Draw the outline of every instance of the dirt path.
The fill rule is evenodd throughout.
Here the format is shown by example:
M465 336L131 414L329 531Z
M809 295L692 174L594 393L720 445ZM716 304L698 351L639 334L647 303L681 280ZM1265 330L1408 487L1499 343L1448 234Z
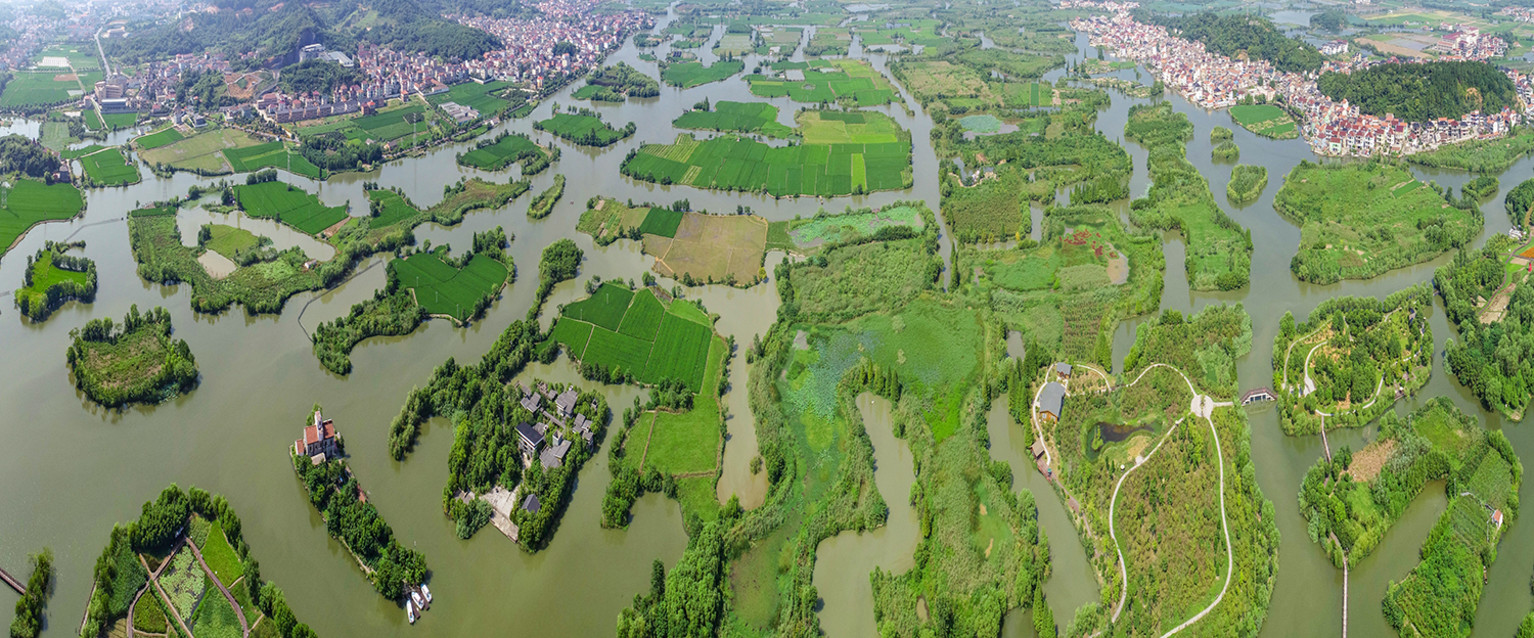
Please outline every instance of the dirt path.
M161 564L160 569L152 572L150 578L150 582L163 600L167 601L171 600L160 585L158 581L158 576L170 562L169 557ZM186 636L193 636L192 632L181 617L178 611L171 605L167 611L169 616L173 617ZM140 555L139 560L148 572L148 565ZM175 554L173 549L171 555ZM131 620L129 626L131 631Z
M237 614L242 628L242 636L249 636L249 624L246 619L243 610L229 591L207 565L195 544L191 543L185 543L192 551L198 562L207 575L223 594Z

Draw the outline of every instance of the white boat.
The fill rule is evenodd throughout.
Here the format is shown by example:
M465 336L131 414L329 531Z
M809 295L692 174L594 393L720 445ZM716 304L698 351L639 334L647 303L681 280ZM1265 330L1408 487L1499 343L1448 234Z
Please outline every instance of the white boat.
M426 602L430 603L433 600L432 595L427 585L423 583L420 587L421 593L424 595Z
M410 591L410 597L411 601L417 609L425 610L425 602L421 594L417 591Z
M407 603L406 607L407 613L407 618L410 624L414 624L418 617L414 601L407 599Z

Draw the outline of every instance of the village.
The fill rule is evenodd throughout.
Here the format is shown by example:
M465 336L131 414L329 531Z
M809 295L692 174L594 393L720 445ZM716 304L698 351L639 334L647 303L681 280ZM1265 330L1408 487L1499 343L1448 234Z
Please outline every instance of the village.
M1130 5L1115 5L1115 14L1072 20L1072 28L1089 33L1092 45L1111 49L1118 57L1149 65L1163 83L1202 108L1223 110L1250 98L1266 102L1281 99L1288 109L1304 118L1302 133L1316 154L1330 156L1407 155L1436 149L1443 145L1505 136L1522 121L1524 113L1505 108L1496 113L1473 112L1458 120L1445 118L1421 122L1408 122L1388 114L1384 116L1367 115L1346 101L1337 102L1322 93L1315 82L1319 75L1279 71L1265 60L1238 60L1206 51L1204 44L1172 36L1165 27L1142 24L1129 15ZM1327 61L1321 72L1351 72L1379 64L1411 62L1397 58L1370 59L1359 53L1347 61ZM1508 70L1526 110L1534 100L1534 82L1528 75ZM1446 40L1453 46L1475 51L1483 39L1467 31L1459 31ZM1447 54L1439 60L1479 59Z

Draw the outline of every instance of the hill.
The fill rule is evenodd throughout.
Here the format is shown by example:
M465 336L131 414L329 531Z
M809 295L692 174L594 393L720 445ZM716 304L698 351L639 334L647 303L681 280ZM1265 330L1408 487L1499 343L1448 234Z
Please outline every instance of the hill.
M1423 121L1443 117L1457 119L1476 109L1488 114L1498 112L1504 107L1520 108L1515 85L1505 74L1485 62L1453 61L1418 63L1386 63L1351 73L1324 73L1318 81L1319 90L1334 100L1348 100L1366 114L1382 116L1388 113L1409 121Z
M1303 41L1285 36L1266 18L1244 15L1219 15L1212 13L1200 13L1189 16L1143 16L1140 21L1165 26L1175 31L1180 30L1182 37L1204 43L1209 51L1237 59L1244 52L1248 58L1268 60L1280 71L1295 72L1315 70L1320 67L1323 57L1315 47Z

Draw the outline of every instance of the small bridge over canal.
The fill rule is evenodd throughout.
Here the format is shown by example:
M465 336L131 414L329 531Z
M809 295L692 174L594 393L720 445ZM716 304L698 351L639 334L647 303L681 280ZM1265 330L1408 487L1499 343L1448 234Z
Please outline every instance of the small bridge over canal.
M1249 391L1243 394L1240 401L1240 405L1245 406L1260 402L1276 401L1276 394L1269 388L1265 387L1261 387Z

